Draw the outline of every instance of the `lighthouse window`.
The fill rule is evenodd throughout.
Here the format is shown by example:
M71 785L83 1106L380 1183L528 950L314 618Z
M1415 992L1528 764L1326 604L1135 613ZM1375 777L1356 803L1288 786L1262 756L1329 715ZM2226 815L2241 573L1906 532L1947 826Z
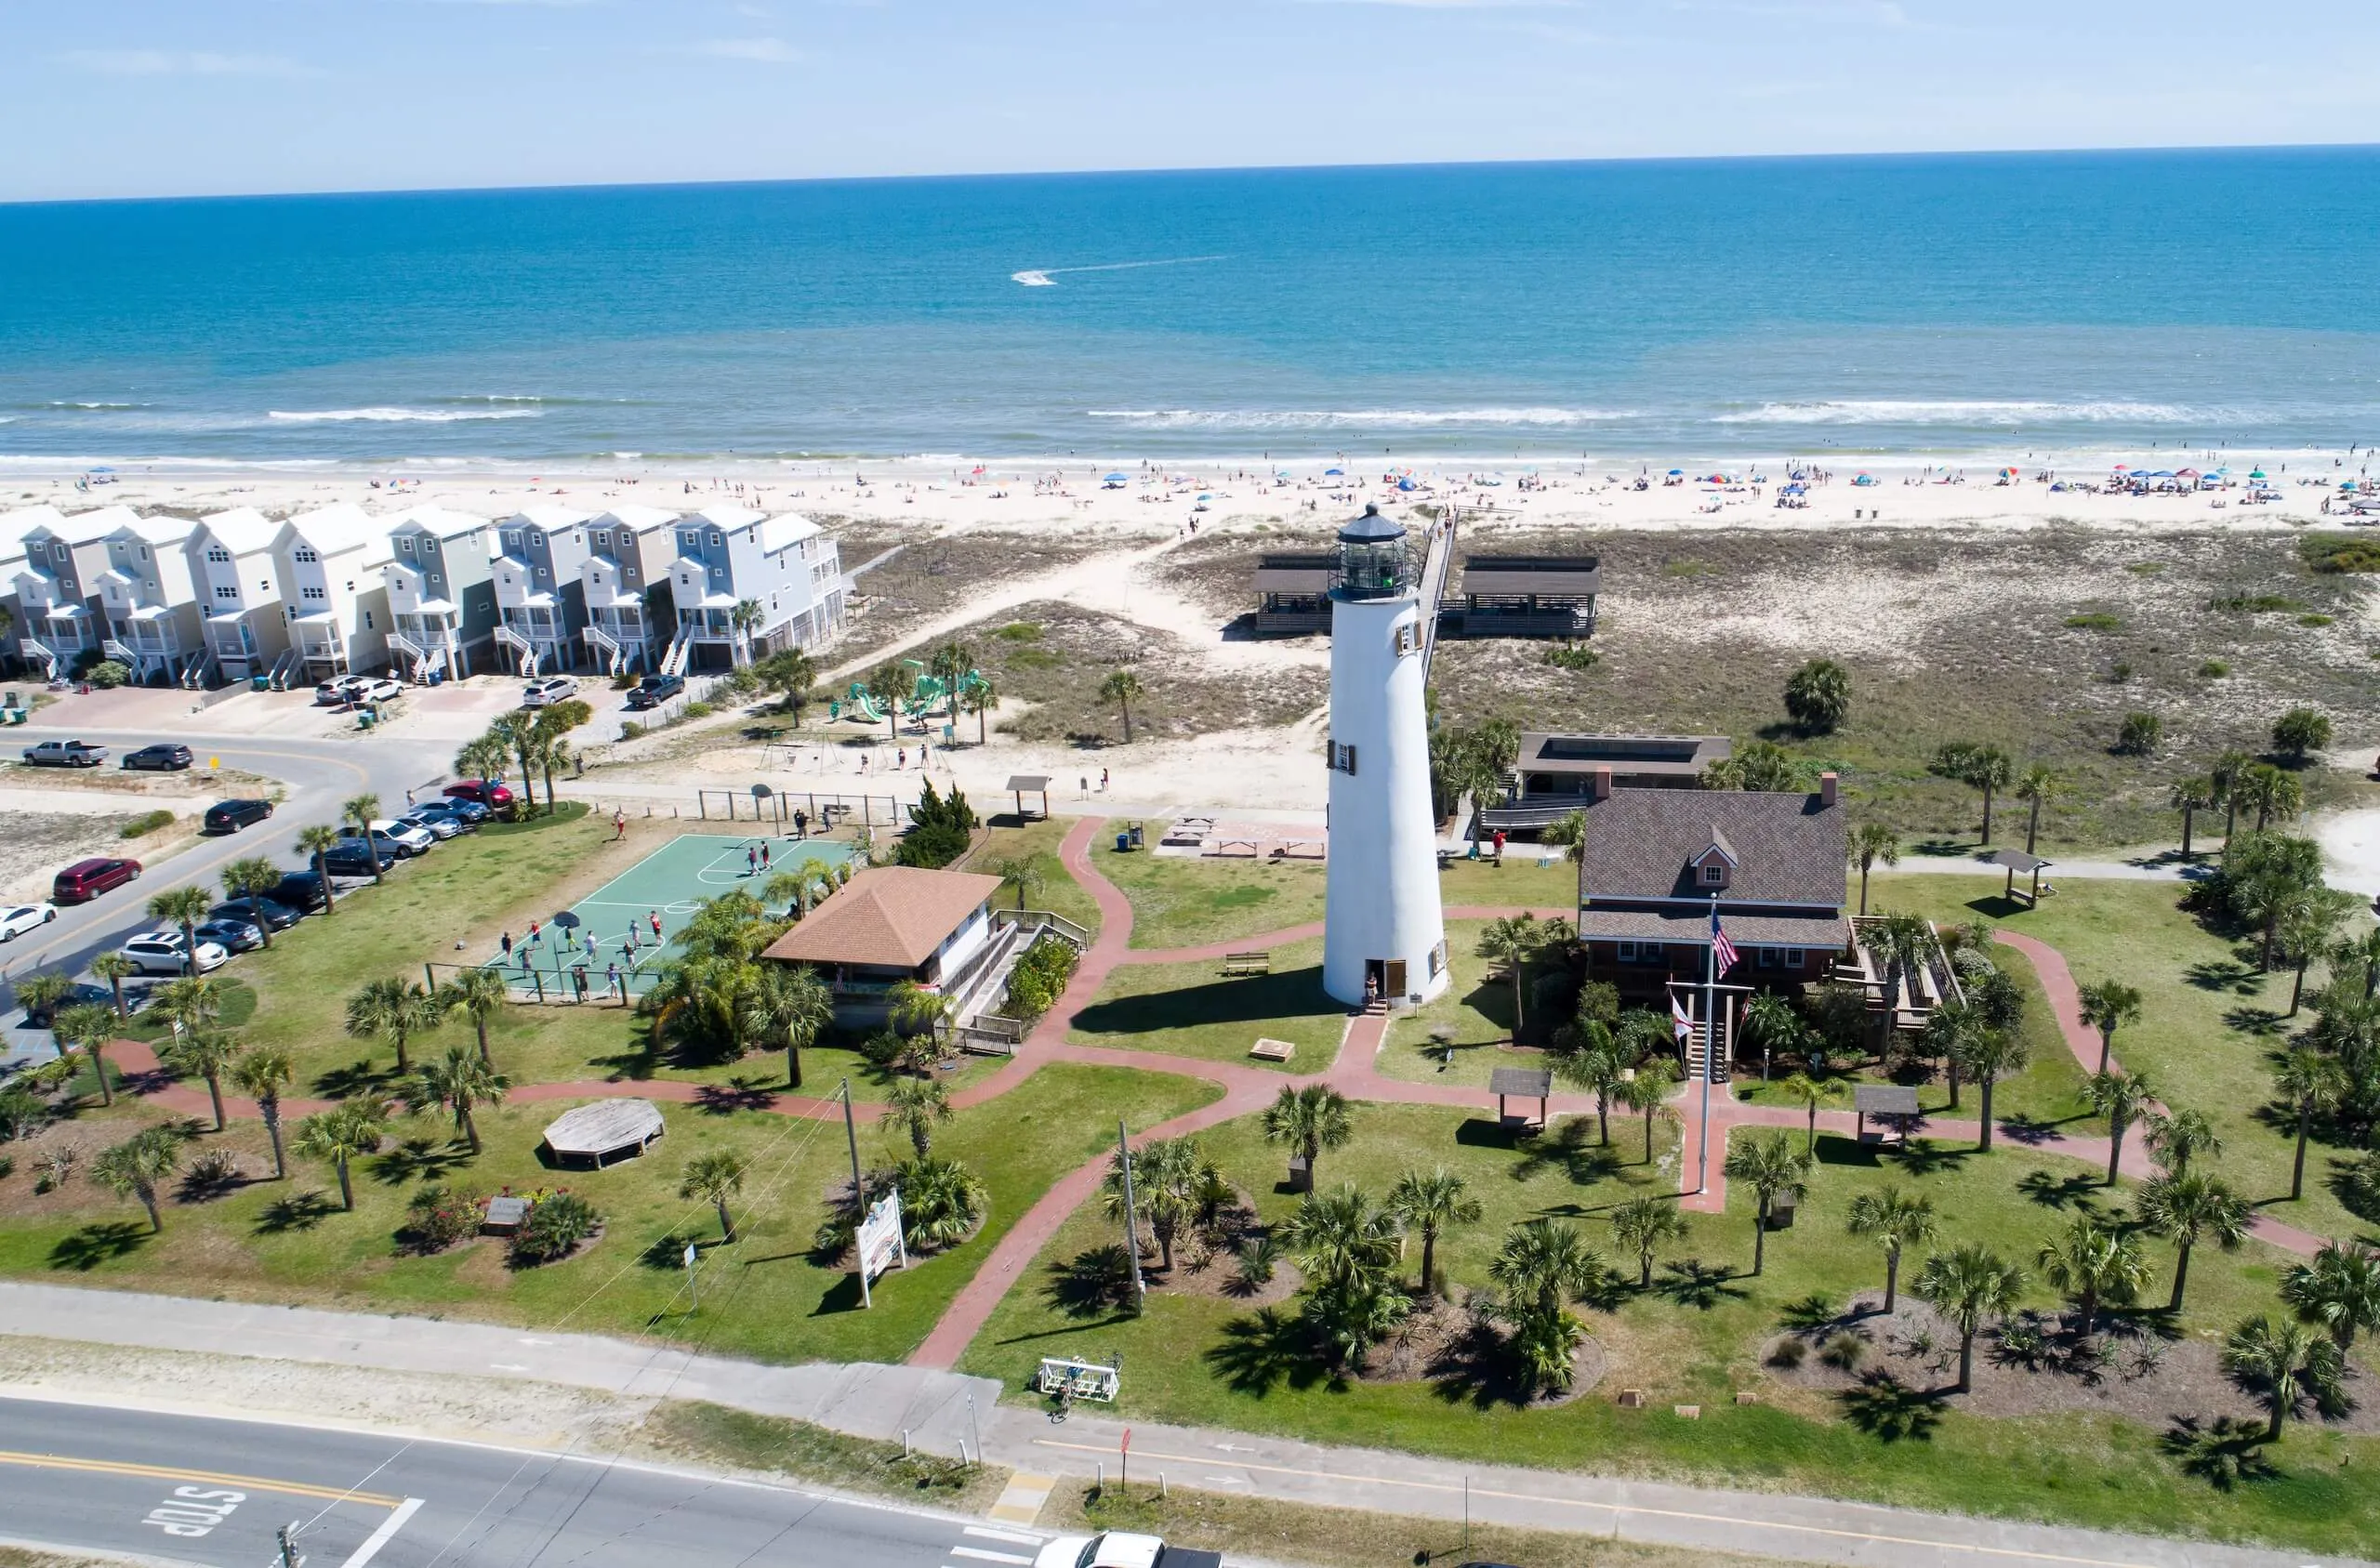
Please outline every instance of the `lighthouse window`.
M1351 744L1331 743L1331 766L1334 770L1342 771L1352 776L1356 772L1356 747Z

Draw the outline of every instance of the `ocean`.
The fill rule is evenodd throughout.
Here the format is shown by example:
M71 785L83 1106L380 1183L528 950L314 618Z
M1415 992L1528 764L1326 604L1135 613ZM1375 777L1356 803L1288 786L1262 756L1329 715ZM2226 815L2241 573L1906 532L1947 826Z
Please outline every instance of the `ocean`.
M760 463L833 455L1418 457L1646 459L1799 455L2005 459L2170 449L2274 455L2380 440L2380 148L1409 166L771 183L0 205L0 465L25 468L149 459L237 465Z

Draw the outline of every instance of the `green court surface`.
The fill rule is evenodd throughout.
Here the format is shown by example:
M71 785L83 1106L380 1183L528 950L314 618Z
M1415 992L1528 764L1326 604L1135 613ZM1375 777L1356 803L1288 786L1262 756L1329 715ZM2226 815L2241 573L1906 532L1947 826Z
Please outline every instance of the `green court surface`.
M510 954L499 948L485 962L502 971L515 992L544 998L571 995L583 968L585 988L596 995L623 983L631 995L648 990L668 959L680 932L709 899L740 889L758 898L772 876L808 865L823 872L849 858L850 846L832 840L685 833L662 845L569 909L576 926L556 915L539 917L537 932L512 929Z

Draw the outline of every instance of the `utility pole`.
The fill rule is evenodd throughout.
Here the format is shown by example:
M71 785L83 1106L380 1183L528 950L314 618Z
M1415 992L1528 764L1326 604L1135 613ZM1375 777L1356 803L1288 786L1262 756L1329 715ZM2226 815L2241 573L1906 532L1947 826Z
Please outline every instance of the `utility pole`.
M687 1273L690 1302L689 1312L691 1316L698 1311L697 1276L698 1250L694 1243L689 1242L684 1248L683 1262Z
M1125 1120L1118 1116L1118 1156L1122 1172L1127 1227L1127 1252L1130 1261L1135 1311L1140 1311L1144 1302L1144 1284L1138 1258L1136 1219L1131 1163Z
M840 1082L840 1094L843 1103L851 1164L854 1210L854 1250L865 1308L872 1308L872 1295L868 1284L866 1257L859 1247L858 1228L866 1219L866 1208L856 1141L855 1123L847 1075Z

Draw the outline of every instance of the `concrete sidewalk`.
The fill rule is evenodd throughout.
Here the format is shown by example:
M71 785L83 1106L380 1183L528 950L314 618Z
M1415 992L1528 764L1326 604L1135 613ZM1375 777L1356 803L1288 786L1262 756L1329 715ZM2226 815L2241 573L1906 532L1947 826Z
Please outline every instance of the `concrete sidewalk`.
M980 1442L987 1458L1035 1478L1090 1477L1102 1463L1115 1476L1125 1423L1083 1413L1055 1424L1036 1409L997 1405L997 1382L923 1368L826 1364L765 1366L601 1337L0 1282L0 1331L54 1339L301 1362L358 1369L548 1382L636 1397L695 1399L882 1440L908 1430L920 1447L949 1455ZM1140 1480L1304 1503L1433 1517L1600 1535L1651 1544L1844 1564L1930 1568L1981 1564L2079 1568L2281 1568L2349 1560L1918 1512L1851 1503L1436 1460L1401 1453L1322 1447L1291 1440L1134 1421L1131 1473Z

